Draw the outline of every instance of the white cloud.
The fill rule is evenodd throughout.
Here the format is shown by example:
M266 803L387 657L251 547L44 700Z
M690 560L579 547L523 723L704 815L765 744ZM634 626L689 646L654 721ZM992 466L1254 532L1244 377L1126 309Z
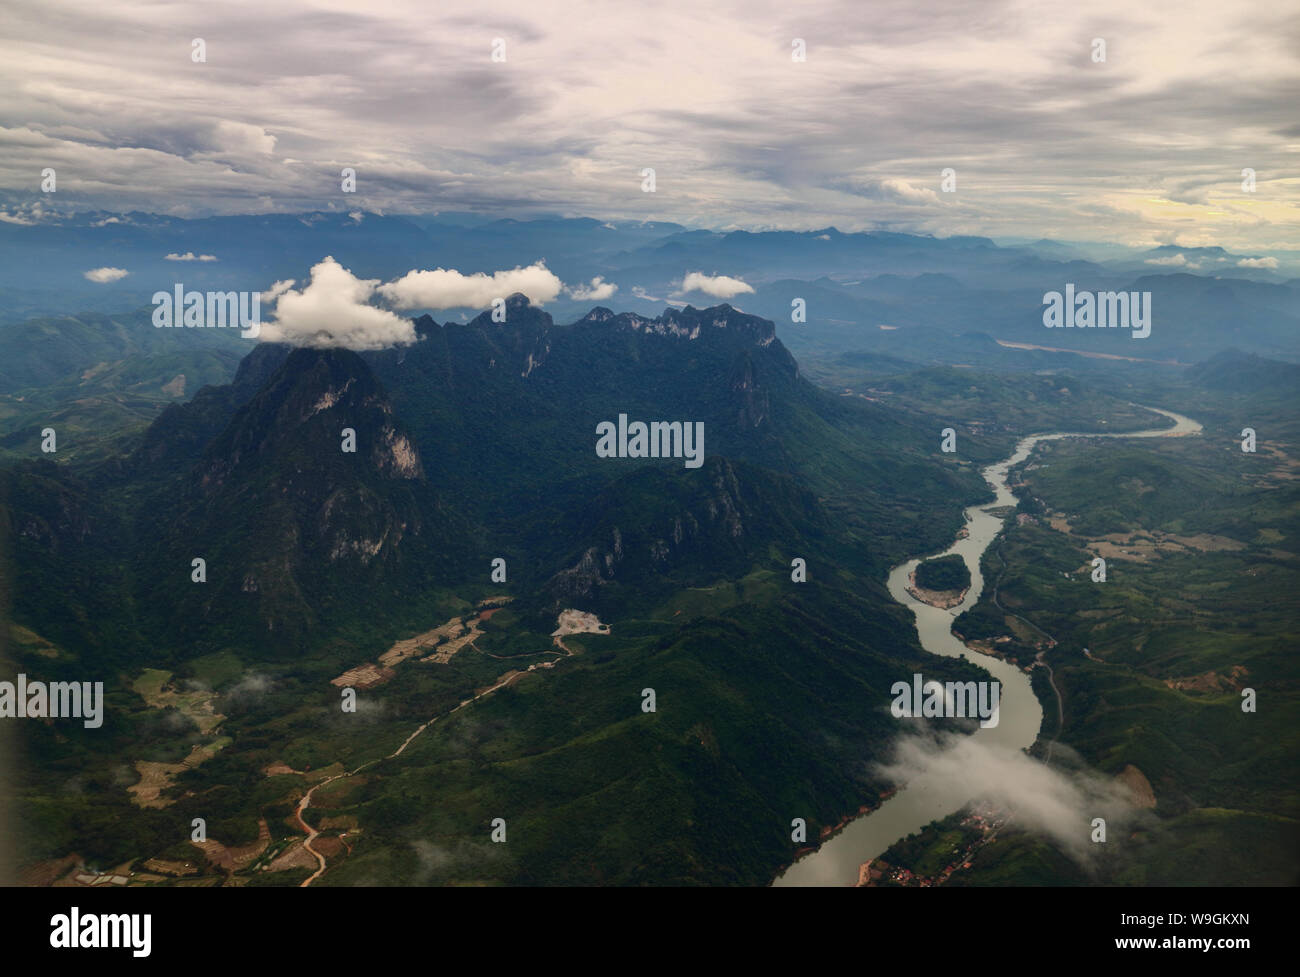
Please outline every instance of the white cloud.
M413 270L394 282L379 287L378 292L397 308L447 309L461 307L488 308L496 298L504 298L516 292L524 293L533 305L541 305L556 299L564 287L562 281L545 267L544 262L538 261L529 266L494 272L490 275L481 272L465 275L453 269Z
M293 290L290 283L278 282L269 290L276 298L272 322L263 325L260 337L263 341L282 342L298 346L321 347L342 347L355 350L370 350L414 343L417 339L412 322L390 311L368 304L380 280L361 280L328 256L311 269L309 283L300 291Z
M1279 263L1277 259L1273 257L1260 257L1258 258L1243 258L1237 262L1237 267L1246 268L1257 268L1275 270L1279 267Z
M938 196L932 189L916 187L901 179L884 179L880 184L882 190L888 195L900 200L912 202L938 202Z
M92 282L105 283L116 281L127 276L129 272L123 269L111 267L102 267L84 272L84 277Z
M591 281L590 285L579 284L565 288L571 298L577 301L598 301L610 298L617 292L618 287L615 283L604 282L602 276L596 276Z
M284 294L295 284L295 280L291 279L276 281L269 289L261 293L260 298L261 303L269 305L273 303L277 300L279 296Z
M192 252L187 251L183 254L172 252L164 256L164 260L173 261L180 261L184 262L193 261L210 262L218 260L215 256L207 254L202 254L197 256Z
M57 223L57 214L46 211L42 201L38 200L30 204L20 204L14 207L12 211L0 210L0 222L22 225L32 225L52 217ZM116 221L116 217L109 220Z
M866 23L844 0L765 6L758 17L743 4L657 3L653 36L635 30L636 14L616 4L588 5L580 17L555 17L555 5L502 0L469 19L455 6L395 0L371 6L346 32L330 30L311 10L336 4L233 4L226 29L239 43L209 50L211 64L177 71L172 60L139 57L145 47L163 49L193 25L184 5L125 0L109 5L59 4L78 15L47 17L39 0L13 0L16 19L0 68L8 118L34 121L0 131L0 189L30 195L35 174L49 165L86 206L175 214L302 212L338 204L338 172L345 165L364 165L365 210L414 214L440 210L590 214L618 222L645 219L644 196L626 189L651 157L673 188L655 196L655 219L713 226L914 230L1091 239L1152 234L1156 228L1202 227L1210 242L1252 255L1295 244L1298 219L1294 172L1294 6L1161 0L1155 12L1118 0L1069 7L1005 3L1009 16L991 16L981 5L942 3L934 10L886 0ZM544 87L526 71L493 71L474 52L485 19L505 24L526 44L530 67L548 65ZM1088 41L1105 22L1124 35L1122 72L1087 63ZM1235 174L1221 164L1224 141L1265 178L1246 210ZM808 62L791 71L787 34L816 38ZM961 192L934 196L942 167L962 173ZM671 37L675 61L690 70L664 71L662 39ZM439 112L422 114L419 92L439 92ZM613 37L629 38L614 57L591 57ZM57 51L95 52L93 57L54 58Z
M619 287L598 276L585 285L566 286L540 262L504 271L466 275L449 269L413 270L391 283L359 279L328 256L312 268L309 282L300 291L294 289L295 279L279 280L259 295L263 305L273 307L272 321L263 325L261 340L303 346L339 346L356 350L377 349L413 343L417 339L412 323L394 312L370 303L379 298L400 309L423 308L489 307L494 299L521 292L536 306L555 299L563 290L579 301L608 299Z
M685 275L681 287L681 292L700 291L717 298L727 299L743 293L751 293L755 290L742 280L726 276L707 276L700 272L692 272Z
M232 699L259 699L272 689L275 683L271 677L257 672L248 672L243 675L237 683L225 690L224 695Z
M275 150L276 138L265 131L262 127L246 123L220 119L216 124L211 140L215 144L214 152L225 153L269 154Z
M949 734L935 739L918 735L901 737L895 745L892 761L877 768L884 777L919 794L944 797L946 809L956 809L973 800L986 798L1002 809L1014 811L1017 824L1047 837L1082 864L1089 864L1096 847L1090 841L1092 817L1104 817L1108 831L1117 837L1136 815L1128 791L1113 779L1087 769L1066 770L1045 765L1017 749L988 745L975 737ZM1056 751L1063 761L1077 761L1077 755L1057 743Z
M1187 260L1186 255L1180 253L1174 255L1162 257L1146 259L1145 263L1151 265L1180 267L1187 264Z

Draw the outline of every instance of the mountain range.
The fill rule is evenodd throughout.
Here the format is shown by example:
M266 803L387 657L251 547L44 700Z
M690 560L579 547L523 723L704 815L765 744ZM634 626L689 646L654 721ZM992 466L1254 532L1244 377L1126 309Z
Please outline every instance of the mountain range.
M33 402L6 438L0 492L8 527L15 667L52 680L103 676L109 697L104 734L25 727L27 768L38 771L18 809L31 859L61 859L69 850L107 865L147 856L193 857L183 838L196 815L227 845L253 843L265 822L281 848L300 833L293 811L314 769L342 771L375 761L340 797L313 803L312 824L344 817L364 839L345 860L334 856L324 882L766 882L795 855L788 825L801 816L813 839L888 789L878 767L897 731L884 707L892 681L920 670L942 681L982 676L973 663L924 655L907 612L886 594L884 574L906 558L943 549L961 526L963 507L990 497L979 470L1031 429L1136 430L1159 422L1130 401L1164 397L1169 377L1139 363L1075 377L1051 371L987 374L860 350L819 361L843 390L811 382L771 321L728 305L669 307L652 316L595 306L565 324L518 293L467 322L415 317L413 344L359 353L154 330L138 316L74 320L109 344L87 354L119 358L83 369L71 343L61 379L32 376L9 404ZM703 426L703 459L601 456L598 431L620 419ZM1186 375L1204 391L1286 387L1292 366L1234 350ZM439 626L459 628L488 606L442 665L392 659L393 650ZM505 809L517 828L508 857L483 852L476 832ZM602 628L555 639L557 620L574 610L596 617ZM339 686L366 676L356 718L339 713ZM207 363L218 382L186 387L165 374ZM59 434L58 464L39 452L40 432L52 422ZM401 759L385 758L431 717L440 717ZM287 869L257 877L267 885L306 877ZM959 451L941 451L941 430L956 425ZM161 778L157 802L141 809L139 791ZM645 689L660 697L656 712L638 708ZM961 287L936 277L934 300Z
M653 318L596 308L566 326L515 294L501 323L486 313L465 324L418 319L415 345L371 353L258 344L242 361L231 383L207 386L163 411L120 452L67 465L32 459L5 469L5 502L13 532L14 620L57 652L39 666L43 675L93 668L129 715L139 669L164 669L197 680L214 661L240 663L238 674L273 672L312 706L300 724L328 722L332 674L405 636L443 621L448 607L502 593L515 599L480 650L517 648L544 655L558 612L571 607L602 616L617 638L580 638L611 646L553 669L564 694L547 700L544 715L574 693L589 703L591 723L620 725L601 687L616 675L640 688L666 655L703 685L681 697L662 736L708 724L705 741L732 744L721 771L676 769L673 796L692 806L710 792L691 778L723 778L711 802L751 811L759 782L783 796L803 790L763 764L822 768L814 817L828 824L869 779L862 764L886 729L881 713L854 707L920 650L880 582L884 568L918 547L936 547L955 531L961 508L983 493L974 465L944 457L931 423L810 385L769 322L726 305L668 310ZM619 416L703 424L705 460L691 469L679 459L601 458L595 450L598 424ZM689 842L655 878L762 878L788 853L779 831L764 830L761 856L723 857L724 833ZM217 789L213 779L276 760L266 729L284 721L277 712L227 719L225 752L190 773L186 797ZM117 714L109 739L79 736L38 749L87 766L119 764L151 738ZM421 680L448 691L483 682L486 659ZM789 743L751 739L756 724L781 711ZM844 738L827 754L824 735L827 707ZM718 712L719 684L746 692ZM103 803L131 807L125 792L106 785ZM685 615L672 602L717 593ZM183 816L191 801L141 821ZM245 807L229 832L252 831ZM328 727L311 740L323 752L332 741ZM590 671L595 686L582 691L571 684Z
M1299 267L1291 254L1237 254L1220 248L1134 247L1007 241L960 235L943 238L886 231L712 231L668 223L562 218L484 220L455 216L380 215L357 210L346 213L271 214L189 220L146 214L76 214L35 224L0 223L0 248L10 257L0 274L0 334L21 349L25 336L78 309L109 316L141 310L156 291L174 288L264 290L279 280L303 281L314 264L330 254L362 280L391 281L415 269L452 268L465 275L494 273L541 263L568 286L547 307L561 321L574 321L591 307L584 291L599 276L623 309L650 318L667 305L705 304L720 298L777 323L782 340L799 357L863 350L937 363L936 347L964 334L1106 354L1194 362L1231 345L1274 358L1290 358L1300 318ZM1127 336L1043 329L1043 295L1071 283L1080 290L1152 291L1154 316L1151 337L1136 343ZM684 287L691 272L741 282L704 292ZM434 315L467 323L477 308L427 309ZM88 281L85 273L104 267L120 270L122 278ZM806 322L791 316L794 299L806 302Z

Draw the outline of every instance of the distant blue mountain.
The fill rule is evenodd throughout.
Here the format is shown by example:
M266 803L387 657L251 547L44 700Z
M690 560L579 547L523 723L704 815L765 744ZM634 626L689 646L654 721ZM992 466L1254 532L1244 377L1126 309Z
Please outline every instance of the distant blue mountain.
M937 237L884 231L846 233L832 227L808 231L719 231L690 229L671 222L604 221L588 218L491 219L469 214L389 216L352 211L185 219L141 213L91 213L34 224L0 223L0 321L85 313L113 315L138 312L156 291L173 288L261 290L282 279L305 280L310 267L329 254L361 278L391 280L413 269L453 268L465 273L492 272L542 261L568 285L587 284L596 275L619 288L603 302L620 311L657 316L666 306L705 305L721 299L774 320L783 340L797 353L860 350L911 359L933 357L953 337L976 331L1002 340L1122 355L1195 361L1231 345L1263 355L1299 359L1300 301L1292 267L1240 267L1243 257L1219 247L1115 249L1045 241L997 244L984 236ZM1081 290L1151 290L1155 317L1151 337L1135 343L1127 333L1043 329L1042 296L1071 284ZM739 278L753 291L682 291L682 280L690 272ZM546 308L559 321L577 319L593 304L564 294ZM124 269L127 276L102 284L85 279L85 272L106 267ZM482 309L433 310L443 319L466 322ZM792 302L804 299L806 322L793 321Z

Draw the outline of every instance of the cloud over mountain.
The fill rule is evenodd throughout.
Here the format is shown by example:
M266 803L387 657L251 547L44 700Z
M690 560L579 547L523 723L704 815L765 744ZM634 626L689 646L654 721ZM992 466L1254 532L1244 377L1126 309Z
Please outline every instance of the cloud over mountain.
M566 291L571 298L577 301L602 301L610 298L618 291L618 286L610 282L605 282L602 276L595 276L588 285L580 284L566 287Z
M488 308L496 298L504 298L516 292L523 292L534 305L541 305L556 299L564 288L563 282L545 267L541 260L531 265L487 274L479 272L467 275L452 269L416 270L391 283L379 287L377 291L395 307L405 309L419 308L444 309L461 307Z
M539 260L528 266L486 273L464 274L454 269L412 270L391 282L360 279L329 255L311 268L309 282L299 290L293 279L279 280L258 295L262 305L271 309L269 320L262 325L261 340L310 347L340 347L358 351L412 344L418 340L412 322L392 309L489 308L493 301L520 292L537 306L554 300L563 292L581 301L609 298L618 288L597 275L588 285L567 286Z
M273 319L263 325L260 337L264 341L311 347L341 347L354 350L371 350L413 343L417 339L412 322L391 311L370 304L380 280L361 280L344 268L330 255L311 268L309 282L300 290L292 289L292 283L278 282L269 291L275 293Z
M680 293L699 291L717 298L728 299L743 293L751 293L755 290L741 279L721 275L709 276L699 272L690 272L684 276Z

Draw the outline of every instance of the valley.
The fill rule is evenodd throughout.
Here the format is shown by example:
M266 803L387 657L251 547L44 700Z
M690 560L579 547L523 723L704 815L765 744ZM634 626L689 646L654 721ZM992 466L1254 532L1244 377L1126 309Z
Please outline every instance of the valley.
M987 595L956 622L956 630L982 646L995 639L1000 655L1043 664L1040 697L1056 702L1036 753L1073 775L1090 766L1132 794L1124 830L1081 854L1062 836L1013 816L997 840L951 879L958 885L1040 884L1046 880L1119 884L1293 881L1297 798L1286 782L1297 711L1294 668L1278 640L1296 619L1297 495L1272 488L1295 441L1288 408L1278 409L1294 388L1244 379L1244 371L1218 380L1237 389L1197 392L1204 428L1196 438L1124 445L1078 440L1047 445L1016 476L1020 516L984 558L984 573L998 581L996 600ZM1266 421L1275 438L1270 456L1254 458L1240 450L1237 419L1224 416L1241 411ZM915 847L938 846L950 822L928 825L908 841ZM1273 705L1265 714L1246 700L1267 690ZM1106 580L1095 579L1094 553L1106 559Z
M503 943L490 901L515 901L510 943L557 931L551 900L570 889L629 929L621 903L687 889L980 889L979 894L871 895L869 967L933 956L1095 963L1214 961L1237 969L1285 944L1281 891L1300 886L1300 134L1300 22L1295 5L850 2L591 4L263 3L17 0L5 6L0 172L0 891L13 890L13 959L146 960L180 972L263 924L257 963L302 969L306 937L336 969L433 944ZM789 928L780 893L756 900Z
M320 833L305 820L304 813L310 806L313 795L317 790L346 777L354 776L377 760L368 762L349 772L335 775L314 785L305 793L295 809L297 823L307 836L302 846L317 860L319 868L300 884L305 888L325 873L328 867L326 857L312 846ZM562 635L582 633L608 633L608 626L601 624L595 616L571 609L560 613L554 635L555 644L568 656L576 653L563 643ZM518 680L525 673L512 670L500 676L497 682L462 702L443 716L434 717L418 727L398 748L383 759L391 760L401 755L414 740L438 719L444 718ZM462 643L472 643L474 631L472 626ZM497 604L510 598L494 598L484 603ZM539 667L552 668L556 662L548 660ZM445 663L449 658L430 656L428 660L436 660ZM529 665L528 671L536 670L539 664ZM458 619L454 624L463 628L463 621ZM423 638L436 632L432 631L419 637Z
M1065 629L1016 583L1040 558L1017 549L1024 534L1050 530L1119 564L1187 554L1239 559L1252 544L1224 526L1173 520L1142 528L1097 519L1098 488L1043 505L1012 495L1042 476L1063 430L1132 446L1161 413L1191 433L1178 409L1205 410L1207 429L1230 425L1235 395L1208 395L1162 373L1000 374L945 368L837 377L868 392L848 399L807 382L769 323L728 306L670 311L655 321L598 309L564 327L517 295L505 323L414 321L423 340L412 350L357 353L258 345L228 385L203 388L135 432L111 430L64 463L22 462L0 471L19 550L14 666L55 678L93 659L108 679L108 738L25 727L26 749L46 758L21 805L31 875L128 866L128 885L554 884L771 884L853 884L865 860L963 804L949 785L901 784L886 768L900 728L886 709L893 679L920 672L943 683L996 678L1005 690L999 725L967 737L960 720L930 720L944 734L1029 748L1040 735L1054 768L1077 718L1068 649L1086 640L1085 660L1113 669L1114 648ZM616 416L701 418L710 448L693 468L679 458L603 458L591 446L598 422ZM1254 673L1250 663L1207 661L1160 677L1172 690L1221 689ZM1275 485L1295 452L1270 421L1282 408L1263 400L1260 485ZM908 589L918 552L960 554L970 581L935 575L944 590ZM990 853L1019 850L1014 816L949 884L978 879ZM1148 504L1172 491L1145 476L1137 447L1118 449L1134 473L1126 498ZM1280 513L1258 540L1283 553L1291 535ZM789 835L795 816L820 843L810 856ZM1150 759L1124 753L1128 764L1162 784ZM195 816L208 824L205 848L187 840ZM959 430L956 455L941 452L939 431ZM1081 553L1058 572L1066 583L1088 562ZM355 430L356 454L338 448L343 427ZM207 580L190 579L195 552L205 557ZM509 823L508 844L489 838L496 819ZM339 694L352 689L357 711L340 712Z
M958 810L977 798L962 793L967 787L932 775L904 785L877 810L856 820L814 854L797 862L776 880L776 885L855 885L872 861L893 843ZM965 533L938 558L959 554L972 583L957 602L926 600L914 591L915 576L921 557L899 565L889 575L890 596L914 612L918 635L923 646L934 655L961 656L974 648L953 635L953 620L979 600L985 587L980 565L985 552L1003 530L1004 516L993 512L1016 502L1007 482L1010 469L1026 461L1041 442L1081 436L1059 433L1033 435L1021 440L1012 456L984 470L983 475L995 493L994 503L967 508ZM987 742L991 750L1027 750L1039 740L1043 711L1027 678L1013 666L994 658L984 665L1001 684L1003 698L1001 710L1009 720L1005 726L977 730L971 738ZM1200 434L1201 424L1166 410L1154 410L1175 423L1167 428L1093 437L1178 437ZM963 742L953 750L967 753L971 744Z

